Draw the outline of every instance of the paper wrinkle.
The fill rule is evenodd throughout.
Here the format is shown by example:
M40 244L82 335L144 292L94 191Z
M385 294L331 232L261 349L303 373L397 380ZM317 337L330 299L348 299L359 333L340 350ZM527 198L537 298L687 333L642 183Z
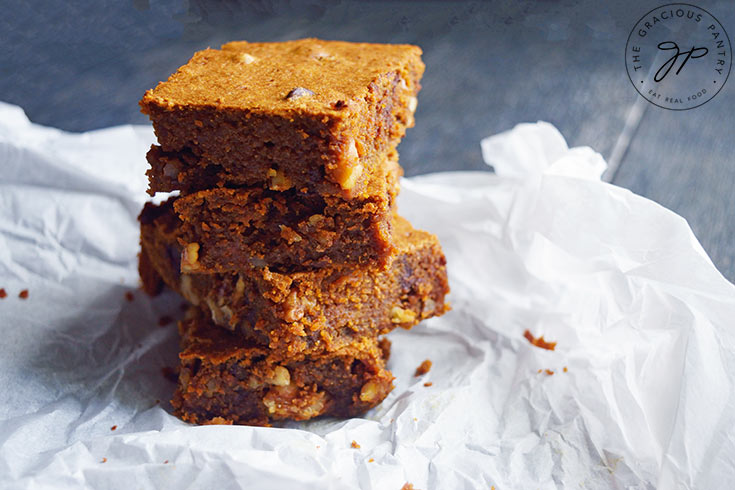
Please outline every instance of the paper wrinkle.
M363 418L284 423L284 428L190 426L171 416L170 398L175 386L163 377L161 369L177 365L176 325L158 326L160 316L181 317L181 298L169 291L152 300L137 290L138 212L146 198L145 154L154 137L149 127L127 126L74 135L30 123L18 107L0 103L0 266L0 284L9 294L0 304L0 386L0 488L88 488L396 488L409 481L416 488L583 488L587 489L726 488L735 477L735 400L731 374L735 365L735 289L716 270L683 218L638 195L599 181L606 166L601 156L589 148L569 148L561 134L549 123L524 124L481 141L483 157L497 172L450 172L403 179L398 210L417 227L437 234L447 256L453 311L410 330L393 332L390 363L397 387L382 404ZM522 335L526 329L558 344L554 352L532 346ZM432 359L432 370L417 378L413 372L424 359ZM28 288L30 297L20 301L18 291Z

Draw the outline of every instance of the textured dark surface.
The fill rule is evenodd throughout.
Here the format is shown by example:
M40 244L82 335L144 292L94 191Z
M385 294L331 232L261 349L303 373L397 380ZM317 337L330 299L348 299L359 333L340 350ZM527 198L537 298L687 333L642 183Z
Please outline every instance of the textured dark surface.
M619 167L608 175L613 182L659 202L685 217L719 269L731 280L735 280L735 222L733 213L735 177L735 81L731 80L711 102L692 110L677 113L639 102L640 122L631 126L632 139L628 145L620 137L632 107L641 100L626 76L623 54L628 33L642 15L665 1L579 2L574 1L478 2L205 1L199 0L154 2L136 0L119 2L99 1L26 3L20 1L0 2L4 15L0 17L0 99L23 107L32 121L76 132L125 123L147 123L136 105L144 91L164 79L197 50L232 40L271 41L311 36L359 41L416 43L422 47L427 67L417 113L417 127L409 131L399 150L407 175L453 169L485 169L479 150L480 139L525 121L548 120L557 126L571 145L589 145ZM735 5L730 1L701 1L696 4L714 14L732 37L735 33Z

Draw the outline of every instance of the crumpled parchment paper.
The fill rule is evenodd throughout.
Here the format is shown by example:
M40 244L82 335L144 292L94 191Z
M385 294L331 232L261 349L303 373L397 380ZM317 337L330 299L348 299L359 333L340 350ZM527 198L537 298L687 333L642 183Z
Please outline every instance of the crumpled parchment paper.
M7 293L0 305L0 487L17 488L328 488L399 489L408 481L418 489L653 489L728 489L735 479L735 409L732 374L735 370L735 288L719 274L682 218L641 196L599 181L606 162L590 148L568 148L561 134L548 123L525 124L481 142L485 159L498 173L442 173L403 180L399 209L415 226L437 233L447 255L453 312L392 336L393 350L389 366L396 376L394 392L365 418L294 423L281 428L186 425L171 415L168 401L175 387L161 371L177 365L176 323L159 326L161 317L179 318L182 300L171 292L152 300L137 290L138 212L146 198L145 152L154 138L149 127L124 126L77 135L30 124L20 108L0 103L0 285ZM533 346L523 337L524 330L558 343L555 352ZM414 369L426 358L434 361L430 373L414 378Z

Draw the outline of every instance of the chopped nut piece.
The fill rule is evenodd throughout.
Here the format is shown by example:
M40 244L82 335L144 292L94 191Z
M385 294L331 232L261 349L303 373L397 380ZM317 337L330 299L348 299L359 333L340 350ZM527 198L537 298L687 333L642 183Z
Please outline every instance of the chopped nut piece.
M284 316L286 321L291 322L296 322L304 317L304 307L299 300L298 295L296 291L292 291L287 297L284 303Z
M349 170L345 179L340 182L341 187L346 190L352 189L361 175L364 169L362 165L358 164L353 167Z
M238 279L235 286L235 291L238 295L242 295L244 291L245 287L245 283L243 278L242 275L238 275Z
M274 414L276 411L277 405L275 400L268 398L264 398L263 403L267 408L270 414Z
M290 180L282 171L270 168L272 169L268 169L267 174L269 181L269 187L271 190L282 191L288 190L293 186Z
M416 317L416 313L410 310L404 309L398 306L394 306L391 310L390 314L391 322L400 324L403 323L410 323L415 321Z
M19 298L22 299L26 299L29 297L29 293L28 289L23 289L19 294Z
M355 140L350 138L345 156L345 158L335 170L334 175L338 184L345 190L351 190L355 185L362 174L364 169L362 164L359 163L359 155Z
M379 396L379 389L377 385L373 382L369 380L361 389L360 396L360 400L364 402L371 402Z
M413 113L416 110L417 106L417 97L408 97L408 107L409 111Z
M237 56L237 60L242 62L246 64L250 64L258 60L257 59L257 58L247 53L239 53Z
M424 385L424 387L430 387L434 384L431 382L425 382Z
M302 242L302 237L292 229L285 225L279 225L281 233L280 232L281 237L285 239L288 243L290 245L294 243Z
M350 161L355 161L359 158L359 154L357 148L356 143L354 139L350 139L350 143L348 146L347 157L348 157Z
M273 371L273 377L268 379L267 378L268 383L278 386L287 386L291 383L290 374L288 369L282 366L276 366Z
M418 366L414 374L415 377L417 377L425 374L429 372L432 366L432 364L431 360L427 359L426 359Z
M199 256L198 252L199 252L200 247L198 243L189 243L184 249L182 253L181 260L181 272L192 272L197 270L201 267L198 261Z
M357 449L359 449L361 447L354 439L351 443L351 447Z
M336 58L331 54L326 50L320 46L317 46L311 56L313 58L320 61L325 60L332 60Z
M313 392L300 392L292 385L285 386L276 386L269 391L263 399L263 403L271 416L277 419L284 418L291 418L295 420L306 420L321 415L324 411L326 407L326 393L321 391ZM295 405L290 401L297 396L301 398L303 404Z
M7 297L7 293L5 289L4 288L0 288L0 299Z
M287 99L291 100L300 98L306 96L310 96L314 95L314 92L308 89L301 87L296 87L289 92L286 96L286 100Z
M324 216L319 214L315 214L315 215L310 216L307 221L308 221L308 224L313 226L317 224L323 220Z
M427 317L433 316L436 310L436 303L432 298L427 298L423 303L422 313L422 317L426 318Z
M206 303L210 310L211 314L212 321L219 326L230 327L230 320L233 315L231 308L225 305L220 305L215 302L213 298L209 297L206 299Z

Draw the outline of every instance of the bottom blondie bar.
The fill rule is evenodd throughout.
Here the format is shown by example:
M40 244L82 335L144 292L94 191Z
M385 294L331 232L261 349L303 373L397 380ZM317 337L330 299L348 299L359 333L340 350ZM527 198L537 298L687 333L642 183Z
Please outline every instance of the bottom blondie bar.
M356 416L379 404L392 389L393 376L385 367L390 349L390 342L372 337L364 337L340 350L323 355L282 357L274 355L269 349L250 342L239 335L213 325L210 319L198 309L190 308L185 319L179 323L181 342L179 385L172 401L176 415L188 422L200 424L228 424L269 425L276 420L305 420L324 415L343 417Z

